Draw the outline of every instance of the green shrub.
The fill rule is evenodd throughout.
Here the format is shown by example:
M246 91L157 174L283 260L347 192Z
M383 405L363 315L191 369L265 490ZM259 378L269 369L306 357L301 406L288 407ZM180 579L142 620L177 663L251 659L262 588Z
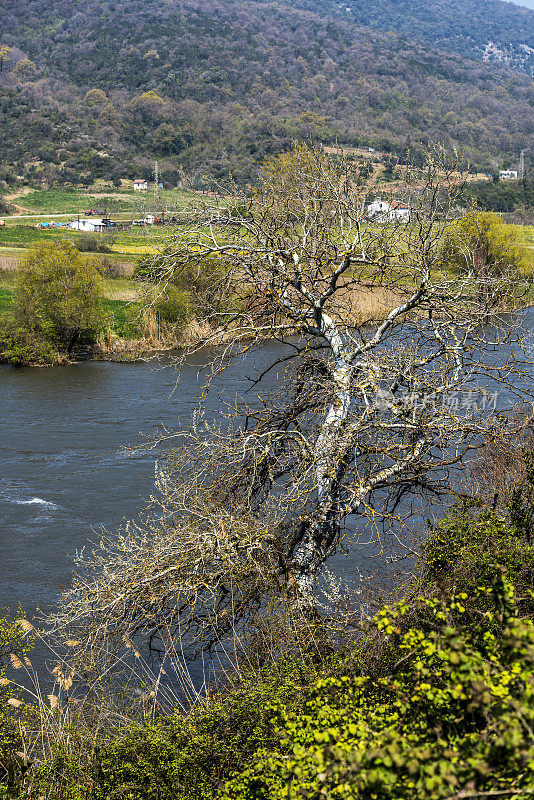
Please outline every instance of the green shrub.
M534 614L534 603L528 591L534 584L534 550L525 535L521 535L515 527L496 512L471 501L467 501L454 508L445 519L431 534L422 547L423 575L426 580L440 584L448 593L462 591L471 596L480 585L485 585L493 579L496 568L503 569L512 577L521 600L521 611L526 614Z
M177 324L184 324L190 316L191 308L191 302L187 293L170 284L160 293L156 300L155 305L156 310L161 319L168 323Z
M94 343L103 323L102 304L102 281L95 267L69 242L53 243L40 242L27 251L21 261L15 284L15 299L13 313L0 335L0 355L15 364L30 363L52 363L71 353L75 346Z
M316 681L299 709L290 709L275 701L269 711L278 728L281 746L277 749L260 748L249 766L230 778L223 800L295 800L299 799L350 800L423 800L461 796L464 792L500 794L519 798L534 792L534 622L519 618L512 586L502 576L490 587L476 589L484 605L491 599L491 607L480 614L476 623L466 612L466 593L450 597L447 603L421 598L416 603L431 628L413 626L402 632L402 618L412 610L406 602L382 609L373 622L398 654L394 671L379 678L335 676ZM488 630L496 618L500 624L498 636Z
M93 260L94 265L100 275L114 279L127 277L127 271L121 262L103 255L104 256L96 257Z
M475 503L462 503L433 531L423 549L418 595L382 608L351 649L326 656L322 662L286 657L264 667L260 674L241 677L232 691L211 697L207 706L126 727L112 742L99 738L90 760L61 755L31 770L35 792L52 800L300 800L423 800L455 797L465 793L521 798L534 792L534 638L532 572L534 549L507 520Z
M0 319L0 360L6 361L14 366L23 366L29 364L52 365L58 362L59 356L57 347L44 335L44 331L35 329L18 322L13 314L4 314Z
M73 243L77 250L80 252L103 253L108 254L112 252L111 248L104 238L101 236L89 233L78 235Z
M298 703L307 670L306 665L287 660L278 669L270 668L265 670L262 676L242 681L238 688L229 694L211 702L208 708L194 711L189 715L178 714L159 723L133 727L111 745L99 751L95 773L95 800L117 800L126 796L131 800L145 800L169 798L184 800L214 800L219 797L226 779L231 773L244 767L258 748L277 742L270 716L265 714L265 708L272 702L281 702L289 707Z
M464 215L462 219L450 226L445 237L442 254L443 263L445 267L456 269L460 273L470 272L479 278L509 273L530 274L532 260L525 242L514 227L503 223L498 214L487 212L477 212L473 211Z

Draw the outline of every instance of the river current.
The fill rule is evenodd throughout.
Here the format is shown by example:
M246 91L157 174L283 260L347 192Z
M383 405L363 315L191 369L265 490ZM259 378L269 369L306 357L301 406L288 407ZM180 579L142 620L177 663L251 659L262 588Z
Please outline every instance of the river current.
M171 427L188 420L199 398L198 368L206 360L204 356L183 366L179 380L167 357L155 362L124 363L92 362L48 369L0 367L0 512L2 556L0 560L0 608L21 606L30 616L37 606L46 612L70 580L73 552L97 539L100 526L112 530L124 520L138 514L153 489L155 462L159 454L135 449L162 424ZM273 343L225 373L212 402L241 395L250 385L249 377L259 374L281 348ZM534 321L534 309L525 314L526 327L531 331ZM357 574L360 556L351 562L347 573ZM332 567L337 571L347 568L347 561L334 560ZM130 444L134 450L123 451Z

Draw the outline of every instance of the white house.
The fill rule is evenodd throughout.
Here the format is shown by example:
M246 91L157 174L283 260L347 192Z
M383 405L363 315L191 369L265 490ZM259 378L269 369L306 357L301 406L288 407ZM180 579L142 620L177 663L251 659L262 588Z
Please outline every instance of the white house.
M77 219L69 222L70 229L86 232L100 232L106 229L107 225L103 219Z
M394 221L404 222L409 223L411 215L410 208L406 204L395 201L392 204L391 210L389 216L390 219Z
M402 203L395 201L391 204L378 198L367 206L367 219L374 219L379 222L410 222L410 210L408 206Z
M518 171L512 170L500 170L499 175L500 179L504 180L517 179L518 177Z
M367 217L371 219L378 215L381 217L388 214L391 209L390 204L385 201L383 201L379 198L378 198L367 205Z
M146 180L142 179L135 179L133 183L133 189L136 191L147 191L148 189L148 184Z

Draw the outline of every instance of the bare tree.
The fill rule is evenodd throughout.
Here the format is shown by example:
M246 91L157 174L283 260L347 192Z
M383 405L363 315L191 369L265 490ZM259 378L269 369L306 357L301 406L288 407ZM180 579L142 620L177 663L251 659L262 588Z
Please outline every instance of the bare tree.
M65 599L57 624L87 623L91 635L121 639L141 632L151 637L189 633L197 643L212 643L244 622L251 611L260 616L272 597L311 618L317 611L317 577L322 566L337 551L343 534L357 517L377 524L407 515L415 498L451 492L451 474L478 441L494 415L496 392L501 406L528 391L519 322L502 312L512 293L518 299L523 288L505 272L484 278L484 292L475 273L458 275L444 271L440 252L461 176L440 155L430 158L425 172L407 178L404 203L409 203L410 222L396 210L402 197L396 196L379 220L368 218L369 188L359 178L358 169L342 157L329 157L311 147L300 146L264 164L258 190L229 209L201 213L186 229L178 230L149 276L161 287L210 270L210 279L196 298L199 326L206 334L184 355L210 345L203 399L189 429L162 432L170 452L160 475L160 505L146 521L103 542L99 552L80 561L80 574ZM257 374L248 392L233 403L221 403L217 419L203 401L233 359L249 359L272 339L281 343L280 356ZM263 389L269 375L276 385Z

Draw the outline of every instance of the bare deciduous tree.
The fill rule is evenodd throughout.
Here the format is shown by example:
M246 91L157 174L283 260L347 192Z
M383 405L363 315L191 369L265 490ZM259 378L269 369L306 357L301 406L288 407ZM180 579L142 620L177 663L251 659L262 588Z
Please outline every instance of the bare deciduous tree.
M412 498L450 491L452 473L490 424L496 391L502 404L526 391L519 324L501 313L512 293L519 297L522 287L501 269L499 276L480 277L444 271L441 256L442 241L454 204L459 175L442 157L431 158L424 173L407 180L405 200L410 205L410 222L401 221L393 201L382 220L368 219L369 192L352 164L304 145L265 163L258 190L231 210L201 211L186 230L180 229L155 264L151 279L162 287L210 266L210 281L196 299L202 338L189 352L211 346L203 399L233 359L248 359L253 366L255 352L274 339L282 344L281 354L254 381L249 392L231 404L221 405L218 421L202 404L189 429L161 434L171 449L160 479L164 484L160 510L141 528L131 527L103 543L96 566L90 556L65 600L57 623L87 623L92 635L130 636L142 632L151 637L195 631L195 642L213 642L244 621L252 607L259 613L273 593L309 617L316 611L316 579L321 567L337 550L344 532L355 517L378 522L407 514ZM275 388L262 389L267 376L272 376Z

